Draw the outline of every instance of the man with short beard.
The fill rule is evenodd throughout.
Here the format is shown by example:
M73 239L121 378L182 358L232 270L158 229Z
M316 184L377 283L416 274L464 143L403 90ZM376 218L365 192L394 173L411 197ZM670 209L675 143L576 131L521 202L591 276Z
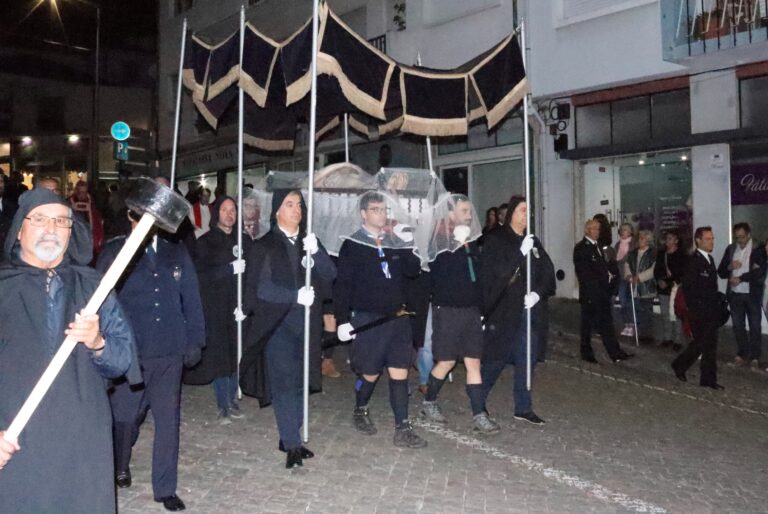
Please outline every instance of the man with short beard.
M89 228L72 211L66 201L45 189L36 189L22 195L4 249L7 262L0 267L0 310L6 319L0 326L0 430L9 425L66 336L79 341L16 443L3 439L4 432L0 431L0 510L10 512L115 512L115 494L112 479L113 469L111 415L104 379L117 377L126 372L131 362L132 333L124 315L114 296L109 295L97 314L77 317L99 284L99 275L87 265L92 255Z

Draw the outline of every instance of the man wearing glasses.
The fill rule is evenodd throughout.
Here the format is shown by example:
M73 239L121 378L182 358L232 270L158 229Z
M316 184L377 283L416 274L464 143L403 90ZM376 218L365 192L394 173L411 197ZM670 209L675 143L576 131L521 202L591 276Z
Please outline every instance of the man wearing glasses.
M401 309L405 303L404 277L414 278L419 274L420 264L410 248L404 248L414 237L403 224L395 225L392 231L388 231L387 206L384 195L371 191L364 194L360 200L361 228L345 240L341 247L337 263L337 277L334 287L334 309L338 325L337 332L340 341L353 340L350 352L352 368L359 376L356 386L356 403L353 418L355 427L361 434L372 435L378 431L369 415L368 404L382 371L386 368L389 375L389 397L395 420L395 432L393 441L396 446L421 449L428 444L415 433L408 419L408 372L413 353L410 321L407 316L402 316L355 335L350 333L357 327L389 317Z
M131 362L132 333L114 295L110 295L96 314L77 317L98 285L100 276L87 265L93 255L89 227L73 215L65 200L43 187L22 195L4 248L6 261L0 268L0 311L5 315L0 330L0 429L9 425L66 336L74 338L79 342L17 441L6 441L0 431L0 504L5 512L115 512L113 474L111 414L104 379L124 375Z

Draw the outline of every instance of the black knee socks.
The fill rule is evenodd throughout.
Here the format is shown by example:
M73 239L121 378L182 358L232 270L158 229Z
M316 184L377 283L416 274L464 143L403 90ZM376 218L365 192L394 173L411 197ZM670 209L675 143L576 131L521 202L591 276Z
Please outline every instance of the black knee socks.
M396 426L400 426L402 422L408 419L408 383L407 379L397 380L390 378L389 382L390 402L395 418L395 422Z
M485 411L485 395L482 384L466 384L466 392L470 400L470 403L473 416L475 416Z
M359 381L359 385L356 389L356 408L367 407L367 406L376 386L378 379L376 381L372 382L367 381L364 377L360 376Z
M445 382L446 378L440 379L436 377L430 373L428 380L427 388L427 392L425 396L425 400L431 402L436 401L438 395L442 387Z

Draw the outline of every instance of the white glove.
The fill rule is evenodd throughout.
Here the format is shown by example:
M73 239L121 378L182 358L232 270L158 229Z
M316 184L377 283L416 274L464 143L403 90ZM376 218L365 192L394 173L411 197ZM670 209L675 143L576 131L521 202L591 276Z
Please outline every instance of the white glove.
M303 246L305 251L308 250L314 255L318 251L319 247L317 238L314 233L308 233L306 237L303 238Z
M314 287L307 288L306 286L298 290L297 303L306 306L310 306L313 304L315 297Z
M525 295L524 300L524 305L526 309L530 309L537 304L540 299L539 293L532 292Z
M534 245L533 234L529 234L524 237L520 247L520 251L525 257L530 251Z
M456 241L461 244L464 244L470 236L471 230L469 226L465 225L456 225L453 230L453 236Z
M350 323L345 323L337 327L337 336L340 341L343 342L349 341L356 338L356 335L350 333L355 329Z
M246 263L244 259L238 259L233 261L229 264L233 267L233 272L235 275L244 273L246 265Z
M244 321L246 318L245 314L242 311L238 306L233 312L235 319L236 322Z
M412 227L406 224L398 223L393 229L394 234L404 242L409 243L414 240L413 231Z

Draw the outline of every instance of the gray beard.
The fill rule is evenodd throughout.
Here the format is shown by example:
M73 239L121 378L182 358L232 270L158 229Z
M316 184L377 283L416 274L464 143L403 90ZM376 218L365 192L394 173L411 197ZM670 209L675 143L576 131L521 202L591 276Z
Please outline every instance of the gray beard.
M50 247L42 247L40 241L34 245L33 251L34 255L40 260L44 262L49 262L53 261L59 257L62 253L64 249L59 242L56 242L56 246Z

